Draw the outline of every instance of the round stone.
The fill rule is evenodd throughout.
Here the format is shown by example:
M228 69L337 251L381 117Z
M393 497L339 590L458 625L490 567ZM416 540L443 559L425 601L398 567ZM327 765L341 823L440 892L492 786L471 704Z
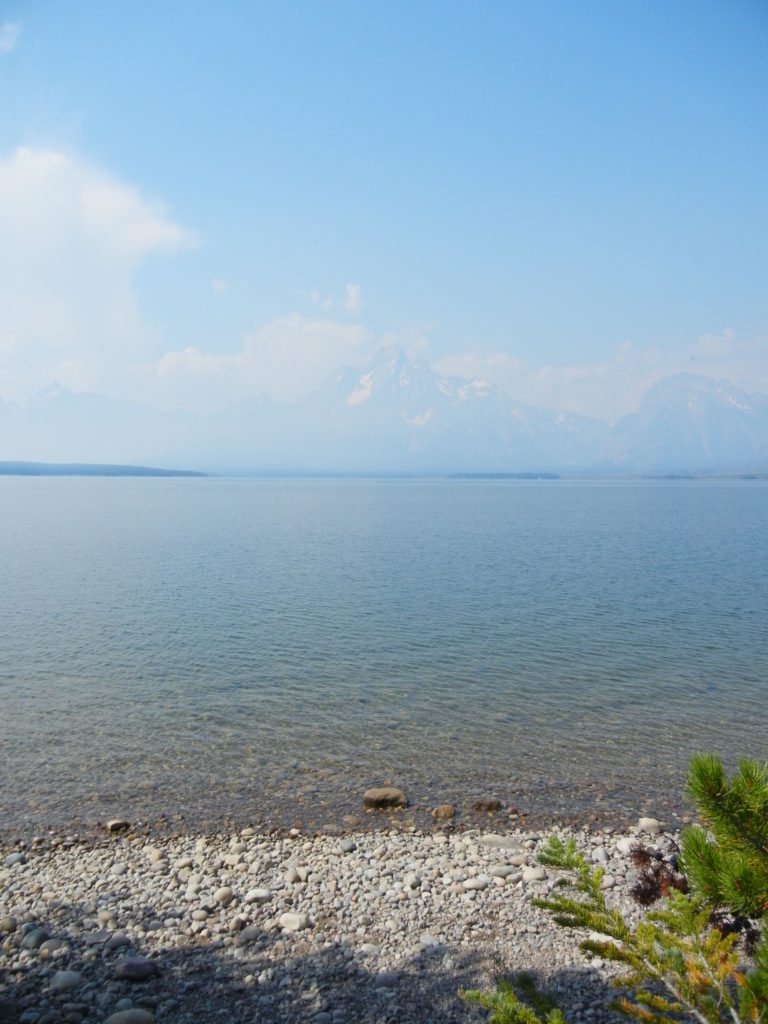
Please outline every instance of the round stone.
M106 825L106 831L111 834L113 834L128 830L130 828L130 824L126 819L116 818L108 821Z
M39 954L42 959L46 959L62 948L66 947L67 943L65 939L61 938L52 938L44 941L39 948Z
M485 797L474 801L473 805L473 809L477 812L495 813L501 810L501 802L496 798Z
M651 835L658 835L661 831L661 827L660 823L657 819L649 817L641 817L638 822L638 829L641 831Z
M224 886L217 889L214 894L216 902L225 907L232 903L234 896L232 889L228 886Z
M155 1017L150 1011L140 1008L132 1008L130 1009L120 1010L107 1017L106 1024L154 1024Z
M472 891L481 891L487 888L490 884L490 878L486 875L479 875L466 879L462 884L464 889Z
M34 928L27 932L22 941L22 946L27 949L34 950L38 949L44 941L50 938L49 933L43 928Z
M519 848L518 841L511 837L493 833L489 833L481 836L479 841L485 846L492 849L510 849Z
M285 913L280 916L279 922L280 926L283 931L294 932L304 930L310 927L309 917L304 913Z
M61 991L65 991L76 988L81 984L82 978L81 974L77 971L71 970L60 970L55 973L50 983L50 990L56 992Z
M489 868L489 876L505 879L510 875L514 874L517 869L513 866L509 865L494 865Z
M364 807L370 809L381 809L404 808L408 806L408 800L406 795L403 790L393 786L383 786L370 788L364 793L363 800Z
M532 866L530 867L526 867L523 871L523 881L528 882L542 881L547 878L547 872L543 866Z
M262 904L268 902L271 898L271 894L270 890L263 888L255 888L248 891L245 896L245 902Z
M138 981L147 980L159 974L160 970L157 962L149 958L137 957L126 957L118 962L115 968L115 977L121 980Z
M455 815L455 808L450 804L443 804L433 809L431 813L433 819L440 820L452 819Z

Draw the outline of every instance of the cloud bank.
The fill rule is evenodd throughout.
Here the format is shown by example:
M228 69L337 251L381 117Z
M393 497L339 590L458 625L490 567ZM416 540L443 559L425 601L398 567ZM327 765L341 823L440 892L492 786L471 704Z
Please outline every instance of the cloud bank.
M354 364L368 355L376 345L373 335L362 326L340 323L330 319L307 318L297 312L278 318L246 336L240 351L222 355L207 354L193 347L166 353L146 375L147 385L155 400L162 404L193 408L219 408L252 395L266 395L280 401L295 401L317 387L339 366Z
M707 334L675 349L641 348L627 342L618 345L612 358L601 362L532 366L506 352L476 349L438 359L433 367L443 375L486 379L519 400L530 404L568 410L614 422L623 415L636 410L645 391L662 376L682 372L701 374L727 380L749 392L768 392L768 337L740 339L730 327L717 334Z
M256 394L291 403L317 387L340 366L361 364L381 344L398 344L445 375L487 379L520 401L598 416L611 422L636 408L647 387L664 374L686 370L728 380L746 390L768 392L768 336L745 339L729 328L665 350L624 342L603 362L533 365L513 353L475 347L449 355L435 356L437 328L403 328L397 333L376 333L362 322L362 289L353 281L328 294L317 289L303 294L304 311L283 312L230 340L214 339L218 347L202 345L171 349L142 313L135 281L137 270L151 258L195 247L196 235L173 219L166 208L137 189L74 155L48 149L19 148L0 160L0 397L22 402L55 380L76 391L95 391L170 408L217 409ZM223 303L233 286L226 277L211 279L212 294ZM18 40L18 24L5 23L0 31L6 49Z
M178 250L195 242L193 234L172 220L163 206L144 197L138 190L69 155L51 150L21 147L0 162L0 395L22 400L55 378L73 389L112 389L125 366L147 348L153 336L138 307L134 286L135 271L152 254Z

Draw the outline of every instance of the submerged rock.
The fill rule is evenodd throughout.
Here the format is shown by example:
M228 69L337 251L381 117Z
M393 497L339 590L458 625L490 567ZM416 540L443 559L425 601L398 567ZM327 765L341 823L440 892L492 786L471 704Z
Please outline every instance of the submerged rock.
M406 794L399 788L392 786L382 786L368 789L363 796L364 808L374 809L404 808L408 806L408 800Z
M455 815L455 808L450 804L443 804L433 809L431 814L434 819L439 820L452 819Z
M107 832L111 834L117 833L128 830L130 827L130 823L125 819L117 818L109 820L105 826Z
M496 798L481 798L473 802L473 810L480 812L494 813L500 811L501 807L501 802Z

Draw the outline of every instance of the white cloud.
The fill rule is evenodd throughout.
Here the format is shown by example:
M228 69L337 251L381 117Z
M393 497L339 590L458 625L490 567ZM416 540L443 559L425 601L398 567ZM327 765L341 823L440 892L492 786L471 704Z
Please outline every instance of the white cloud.
M194 236L172 220L162 206L146 199L139 191L72 156L50 150L19 148L0 163L0 396L21 401L56 377L70 388L110 388L121 379L123 368L150 346L152 335L138 308L132 283L136 269L152 253L176 250L193 242Z
M372 335L363 327L327 319L308 319L297 312L274 320L245 337L243 347L238 351L222 355L206 353L194 347L166 353L147 373L146 380L155 400L162 404L193 408L218 408L253 394L266 394L279 401L294 401L319 386L338 367L364 359L376 347Z
M324 294L318 289L312 289L309 297L311 306L324 312L330 312L334 305L334 296L331 294Z
M22 25L21 21L5 21L0 26L0 54L12 52L17 46L21 35Z
M358 314L362 308L362 296L360 284L350 282L345 285L343 295L340 299L334 292L325 293L316 287L309 292L309 302L312 307L326 313L336 310L346 313Z
M360 311L362 303L361 300L361 289L359 284L351 283L347 283L345 287L345 295L343 305L344 309L352 313L356 313Z
M639 349L628 342L620 344L610 359L589 363L557 365L530 366L509 353L477 350L442 358L435 363L435 369L443 375L488 379L518 400L530 404L569 410L613 422L625 414L636 410L645 392L657 379L668 374L683 372L703 374L728 381L748 391L768 393L768 337L740 341L730 327L720 333L703 335L686 346L664 351L654 348Z

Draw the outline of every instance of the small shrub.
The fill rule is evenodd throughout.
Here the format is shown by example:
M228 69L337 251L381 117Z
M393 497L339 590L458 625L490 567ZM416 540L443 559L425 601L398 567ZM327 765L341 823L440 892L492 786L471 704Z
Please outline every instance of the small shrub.
M591 867L572 839L551 838L538 856L540 862L566 873L547 899L532 900L533 904L548 911L562 927L586 929L600 934L579 944L585 952L623 965L627 971L614 983L624 990L614 1006L622 1012L649 1024L673 1024L694 1019L699 1024L768 1024L768 922L759 929L754 922L768 913L768 770L754 761L742 761L737 775L729 784L719 760L711 755L696 755L690 765L688 784L708 831L696 825L683 833L681 858L668 861L639 846L632 854L640 873L633 895L645 907L664 899L660 908L648 911L643 921L632 930L618 910L608 907L602 888L604 869ZM465 992L463 997L490 1010L491 1024L565 1024L561 1011L539 993L528 976L500 983L492 994ZM740 930L752 936L752 964L746 969L737 945Z

